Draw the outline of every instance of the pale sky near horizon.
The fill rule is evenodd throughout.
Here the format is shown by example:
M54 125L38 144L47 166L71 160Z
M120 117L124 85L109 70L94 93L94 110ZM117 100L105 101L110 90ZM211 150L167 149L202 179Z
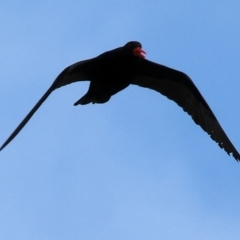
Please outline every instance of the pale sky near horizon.
M21 132L0 154L0 239L13 240L79 239L88 240L119 240L174 239L178 240L195 239L213 240L240 239L240 208L240 165L214 142L179 106L156 92L135 86L131 86L113 97L108 103L74 107L73 104L88 90L88 82L79 82L54 91ZM240 112L238 106L240 99L240 24L240 1L179 1L175 0L151 1L75 1L45 1L2 1L0 11L0 24L1 40L0 49L1 77L0 100L1 117L0 146L48 88L63 69L72 63L97 56L101 53L123 45L130 40L141 41L148 59L187 73L198 87L236 148L240 151Z

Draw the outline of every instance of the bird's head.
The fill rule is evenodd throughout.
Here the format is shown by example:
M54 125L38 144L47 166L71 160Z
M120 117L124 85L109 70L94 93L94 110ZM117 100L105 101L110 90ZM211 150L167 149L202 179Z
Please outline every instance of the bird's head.
M141 43L140 43L136 41L131 41L124 45L124 48L128 49L128 51L132 51L130 52L134 54L133 55L141 58L145 58L146 53L142 48L142 47Z

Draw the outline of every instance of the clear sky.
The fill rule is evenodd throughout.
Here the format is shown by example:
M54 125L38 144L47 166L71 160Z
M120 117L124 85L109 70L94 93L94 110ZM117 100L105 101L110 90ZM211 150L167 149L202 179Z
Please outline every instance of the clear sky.
M189 116L173 102L153 91L135 86L131 86L113 97L104 105L90 105L74 107L73 103L86 93L88 82L79 82L54 91L21 132L0 154L0 240L22 240L71 239L96 240L197 239L211 240L240 239L240 165L217 146L203 130L195 124ZM187 73L193 80L207 101L234 145L240 152L240 83L240 1L233 0L209 1L178 0L120 1L109 0L95 1L81 1L77 0L55 1L10 0L1 2L0 15L0 44L1 82L0 95L1 123L0 140L2 144L5 140L65 67L77 61L94 57L103 52L123 45L130 40L141 41L148 59Z

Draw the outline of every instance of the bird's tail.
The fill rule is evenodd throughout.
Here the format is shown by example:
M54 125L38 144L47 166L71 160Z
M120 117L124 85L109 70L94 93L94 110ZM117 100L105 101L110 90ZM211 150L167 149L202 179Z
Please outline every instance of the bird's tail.
M88 104L92 102L92 97L88 95L90 94L86 93L83 97L81 97L78 101L74 103L74 106L76 106L80 104L80 105L84 105Z

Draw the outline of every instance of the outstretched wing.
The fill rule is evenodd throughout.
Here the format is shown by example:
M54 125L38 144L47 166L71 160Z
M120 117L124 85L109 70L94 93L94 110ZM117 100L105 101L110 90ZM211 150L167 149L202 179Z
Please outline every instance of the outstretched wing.
M85 80L89 80L88 76L87 75L84 71L84 69L86 65L90 60L84 60L71 65L65 69L61 72L53 83L43 96L41 98L27 115L13 132L3 144L0 149L0 151L17 135L30 119L33 115L47 98L52 92L53 91L58 88L77 81Z
M138 73L137 77L130 83L152 89L164 95L170 99L174 101L188 113L192 118L196 124L200 125L203 130L207 132L214 141L229 154L231 153L238 162L240 160L240 156L238 152L233 145L220 125L217 119L207 103L197 88L189 77L185 74L181 72L150 61L144 59L139 66Z

